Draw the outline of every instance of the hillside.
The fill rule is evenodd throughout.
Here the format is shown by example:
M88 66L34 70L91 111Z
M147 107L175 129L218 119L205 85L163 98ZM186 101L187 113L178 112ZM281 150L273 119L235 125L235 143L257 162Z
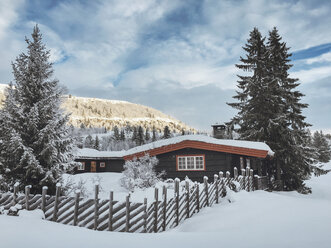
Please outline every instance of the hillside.
M133 126L139 126L152 129L153 125L157 129L161 131L165 126L169 126L170 130L177 132L181 132L183 129L187 131L196 132L193 128L176 119L157 110L143 105L131 103L126 101L110 100L94 98L77 97L69 95L70 96L66 96L62 106L66 112L71 113L71 115L69 123L78 128L82 123L87 127L104 127L111 130L116 125L119 127L123 127L128 125ZM0 83L0 103L5 98L4 91L6 85Z

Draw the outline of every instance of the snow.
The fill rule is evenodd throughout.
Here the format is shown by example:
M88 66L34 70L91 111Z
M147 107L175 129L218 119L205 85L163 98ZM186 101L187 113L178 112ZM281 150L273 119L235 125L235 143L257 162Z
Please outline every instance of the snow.
M8 86L7 84L0 84L0 92L4 92L5 90Z
M132 202L138 202L143 203L145 196L150 204L154 199L154 187L147 188L145 189L135 188L134 192L130 192L130 191L121 186L120 180L122 176L122 173L103 172L105 173L85 173L73 175L67 174L63 174L63 185L69 184L73 184L73 186L79 186L82 182L84 186L80 189L84 197L89 198L94 198L94 188L95 184L99 184L99 199L109 199L110 191L114 192L114 200L125 201L126 195L131 194L130 198ZM163 185L167 187L167 191L168 197L172 197L175 194L173 189L174 183L172 182L169 183L165 182L159 182L154 186L159 189L159 197L161 200L162 189ZM180 190L182 191L179 193L184 193L184 189L185 181L182 180ZM194 182L190 181L190 186L193 187L193 183ZM74 190L70 193L73 197Z
M99 151L92 149L85 148L78 151L77 155L81 157L86 157L113 158L117 158L130 155L137 153L144 152L149 150L166 146L179 143L185 141L198 141L212 144L221 145L253 149L268 151L268 155L273 155L274 153L266 143L259 142L236 140L216 139L208 136L202 135L185 135L183 136L179 136L167 139L160 140L147 144L141 146L135 147L126 151Z
M85 148L81 149L77 149L77 151L76 156L82 158L97 158L95 157L102 158L121 158L126 155L125 151L99 151L95 149L88 148Z
M263 191L231 193L227 198L222 200L220 204L205 208L191 218L185 221L178 227L163 233L153 234L122 233L93 231L88 229L55 223L37 218L25 218L0 215L0 233L1 247L46 247L50 248L57 247L96 247L100 248L107 247L130 247L141 248L156 247L160 248L177 247L240 247L269 248L290 247L311 248L315 247L324 248L330 247L331 239L330 231L331 227L331 172L329 174L313 178L306 183L313 188L313 193L308 195L302 195L295 192L267 192Z

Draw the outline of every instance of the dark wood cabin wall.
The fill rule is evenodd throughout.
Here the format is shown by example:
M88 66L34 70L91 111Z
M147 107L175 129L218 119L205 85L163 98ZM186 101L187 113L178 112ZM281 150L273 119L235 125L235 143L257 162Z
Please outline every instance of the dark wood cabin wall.
M121 172L123 171L124 159L76 159L76 162L85 162L85 170L79 170L76 168L75 167L74 173L76 174L88 172L91 172L91 161L96 161L96 172ZM106 164L105 168L100 167L100 163L102 162L105 162Z
M214 177L214 174L217 174L221 171L226 172L227 170L231 170L231 164L232 158L231 154L224 153L220 152L210 151L190 148L187 148L159 155L156 155L160 162L156 167L156 172L166 171L166 178L178 178L182 180L187 176L192 180L202 182L204 176L208 177L209 181L212 181ZM176 155L205 155L205 159L206 171L176 171Z
M244 168L246 168L246 158L250 158L251 167L254 171L254 175L258 173L258 165L261 161L261 159L253 157L243 156L232 154L219 152L204 150L189 148L179 150L163 154L157 155L158 160L159 158L159 163L156 167L157 172L165 171L166 173L165 178L178 178L182 180L187 176L194 181L202 182L204 176L208 177L209 181L212 181L214 177L214 174L218 174L221 170L225 175L226 171L230 171L233 178L233 170L236 166L240 171L240 157L244 157ZM205 155L205 159L206 171L176 171L176 155L201 155ZM265 174L264 170L263 172L264 176Z

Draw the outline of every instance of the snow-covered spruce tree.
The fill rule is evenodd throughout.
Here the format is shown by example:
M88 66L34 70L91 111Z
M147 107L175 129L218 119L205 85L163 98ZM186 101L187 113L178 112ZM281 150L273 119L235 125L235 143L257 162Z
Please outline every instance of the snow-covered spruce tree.
M123 175L121 179L121 185L132 192L136 188L145 188L154 186L160 179L165 173L164 172L160 173L156 173L155 167L158 163L158 159L155 157L150 157L149 154L145 154L144 156L139 158L135 158L132 160L125 162L124 167Z
M114 126L113 131L114 135L114 139L117 141L120 140L120 136L119 129L117 126Z
M300 102L304 95L296 89L299 86L298 79L290 78L288 71L293 65L289 64L292 54L288 52L289 49L278 33L278 29L274 28L269 33L267 45L269 65L268 70L269 75L279 89L283 104L279 106L280 116L284 121L280 122L280 134L284 137L277 142L282 147L278 150L275 158L278 166L282 172L282 178L285 184L285 189L291 190L295 189L304 192L306 188L302 180L308 179L312 171L313 155L313 151L306 141L309 135L307 129L310 125L305 120L305 116L302 115L302 110L308 107L308 104L304 104Z
M312 144L313 146L316 150L316 160L319 162L326 163L330 161L331 159L331 148L326 138L323 134L322 131L316 131L313 136Z
M137 140L136 142L138 146L143 145L145 142L144 131L141 125L140 127L139 125L138 130L137 136Z
M84 147L87 148L93 148L95 143L92 136L89 134L85 139L84 143Z
M55 186L64 171L71 168L74 165L72 152L74 148L74 143L72 138L68 135L69 131L69 127L67 126L68 116L64 114L60 107L64 90L59 85L58 80L53 79L53 74L52 63L49 62L50 53L42 42L42 36L37 25L33 28L32 40L26 39L28 52L20 54L12 65L14 77L14 82L10 84L6 92L6 99L3 107L0 111L0 173L9 187L12 187L15 182L19 182L22 188L26 185L32 185L31 191L40 193L42 186L48 186L50 194L54 193Z
M267 45L256 27L250 34L247 44L243 47L247 54L245 58L240 58L241 64L236 66L245 72L245 76L239 76L238 86L239 90L234 98L239 102L228 104L238 110L238 114L231 120L230 125L237 125L236 131L240 134L240 139L266 142L275 153L272 165L269 169L269 175L275 179L277 169L281 172L285 190L294 190L305 191L303 180L309 176L311 167L310 166L311 161L309 157L312 152L305 146L306 134L306 128L310 125L304 122L305 117L301 113L302 109L308 106L299 102L302 94L294 89L298 86L297 79L290 79L288 72L292 65L288 64L291 54L288 54L288 49L275 28L270 32Z
M168 126L165 126L163 132L163 139L167 139L171 137L170 130Z
M152 131L152 142L156 141L157 140L157 136L156 131L157 133L155 126L153 126Z

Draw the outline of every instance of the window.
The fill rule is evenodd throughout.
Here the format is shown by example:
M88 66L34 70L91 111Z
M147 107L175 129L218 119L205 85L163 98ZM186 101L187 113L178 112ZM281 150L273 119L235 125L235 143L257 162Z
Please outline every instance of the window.
M85 162L79 162L78 165L78 170L85 170Z
M100 162L100 166L101 168L105 168L105 164L106 166L105 162Z
M189 171L192 170L203 170L205 169L204 162L204 155L198 155L196 156L177 156L177 170Z

